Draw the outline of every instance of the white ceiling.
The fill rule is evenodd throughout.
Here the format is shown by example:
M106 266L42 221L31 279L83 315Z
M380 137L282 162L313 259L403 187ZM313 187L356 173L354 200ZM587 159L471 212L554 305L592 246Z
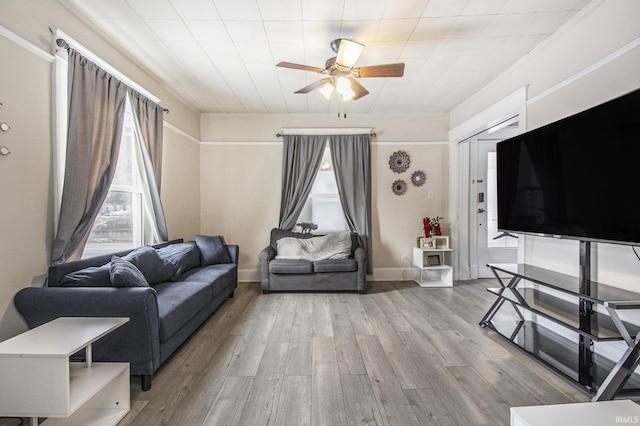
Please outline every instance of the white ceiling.
M349 113L425 113L450 111L545 40L587 4L590 0L108 0L65 0L69 7L103 31L128 54L136 58L200 112L223 113L325 113L345 108ZM329 102L316 91L306 95L292 93L323 76L312 72L279 68L274 65L282 60L322 68L327 58L334 56L329 43L335 38L347 38L363 43L367 47L355 66L400 62L406 63L404 78L369 78L359 81L370 91L369 95L340 107L337 97Z

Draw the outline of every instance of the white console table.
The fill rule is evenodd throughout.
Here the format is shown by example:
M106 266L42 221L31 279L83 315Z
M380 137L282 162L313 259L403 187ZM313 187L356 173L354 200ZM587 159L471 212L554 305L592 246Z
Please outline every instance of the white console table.
M418 285L424 288L431 287L453 287L453 267L449 265L445 256L453 250L448 248L428 249L413 247L413 264L419 271ZM432 258L436 262L429 262Z
M92 362L91 344L130 320L126 318L62 317L0 343L0 415L14 417L30 417L32 424L38 425L38 418L45 417L47 426L64 425L116 425L130 410L130 379L128 363L104 363ZM86 362L70 362L69 357L82 349L86 349Z

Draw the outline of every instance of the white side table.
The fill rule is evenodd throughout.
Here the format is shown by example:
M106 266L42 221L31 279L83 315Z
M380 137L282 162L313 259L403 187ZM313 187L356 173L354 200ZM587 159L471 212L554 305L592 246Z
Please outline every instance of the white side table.
M511 416L510 426L583 426L588 425L609 426L618 426L622 424L640 424L640 406L629 399L606 401L566 404L520 407L514 407L510 408Z
M15 417L30 417L32 424L37 424L38 417L47 417L46 425L116 425L130 410L130 383L128 363L92 363L91 344L115 329L128 322L129 318L62 317L0 343L0 415ZM69 357L86 347L86 362L70 362Z
M424 288L431 287L453 287L453 267L448 264L447 256L452 250L448 248L432 249L425 249L417 247L413 247L413 265L419 269L419 276L418 285Z

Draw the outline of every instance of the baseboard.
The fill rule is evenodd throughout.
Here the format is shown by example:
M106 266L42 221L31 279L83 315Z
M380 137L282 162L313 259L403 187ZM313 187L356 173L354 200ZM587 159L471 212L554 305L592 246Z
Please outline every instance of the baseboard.
M374 274L366 276L368 281L415 281L418 277L418 272L415 268L399 267L393 267L389 268L374 268ZM238 282L261 282L261 273L259 269L238 269Z

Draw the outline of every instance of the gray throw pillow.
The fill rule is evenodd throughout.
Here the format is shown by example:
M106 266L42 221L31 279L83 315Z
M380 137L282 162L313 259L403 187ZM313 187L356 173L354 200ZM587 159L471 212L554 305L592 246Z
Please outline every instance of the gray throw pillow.
M156 250L161 259L163 259L170 262L174 267L175 272L171 280L175 280L185 272L196 267L200 266L200 253L195 241L190 241L190 242L171 244Z
M110 271L110 264L108 264L98 267L89 267L76 271L70 273L64 276L60 283L61 287L111 287L109 269Z
M176 271L176 269L171 262L160 257L156 249L149 246L141 246L121 258L132 263L144 276L148 284L151 285L168 281L172 278Z
M220 236L212 236L196 235L195 240L201 255L201 266L217 264L232 263L231 258L223 241Z
M110 265L110 271L109 269L111 283L113 287L148 287L149 285L144 276L132 263L122 258L113 255Z

